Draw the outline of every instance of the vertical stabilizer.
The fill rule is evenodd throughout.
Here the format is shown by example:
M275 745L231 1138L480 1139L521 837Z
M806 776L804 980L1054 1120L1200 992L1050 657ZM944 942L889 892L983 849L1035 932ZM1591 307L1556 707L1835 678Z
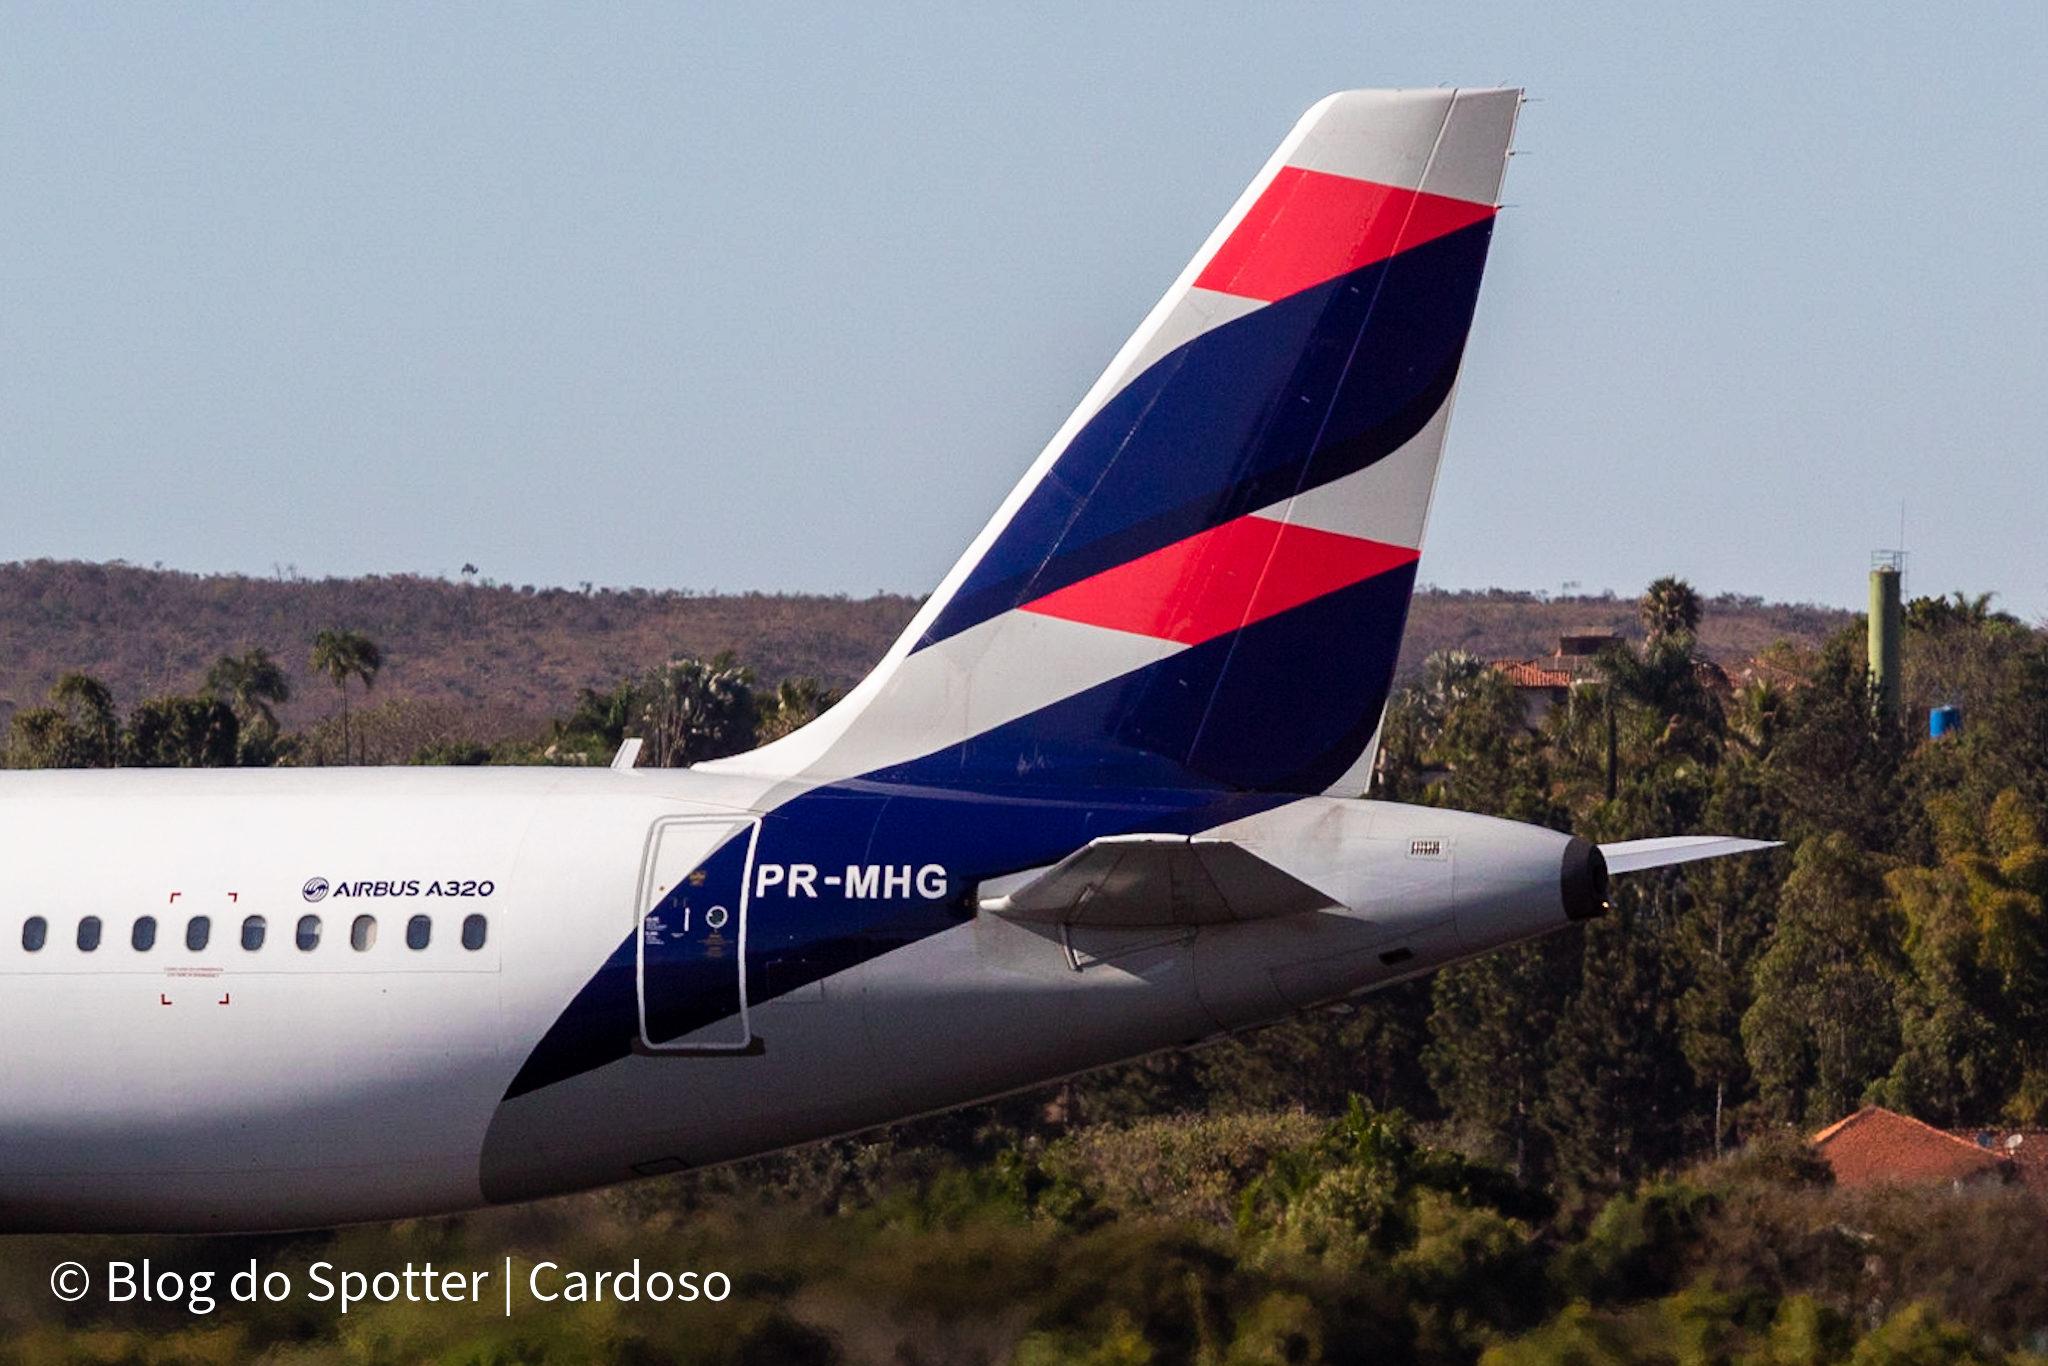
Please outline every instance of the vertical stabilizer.
M837 708L803 731L718 767L821 781L854 776L1066 789L1095 786L1203 787L1291 792L1355 789L1392 680L1459 365L1471 322L1520 94L1515 89L1341 92L1310 109L1117 356L876 670Z

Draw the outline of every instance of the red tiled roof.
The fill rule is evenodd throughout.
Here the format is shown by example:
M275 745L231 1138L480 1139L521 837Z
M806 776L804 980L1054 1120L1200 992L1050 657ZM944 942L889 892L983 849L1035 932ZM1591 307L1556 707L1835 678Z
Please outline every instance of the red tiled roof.
M2000 1152L1990 1151L1914 1119L1871 1105L1817 1133L1813 1141L1833 1169L1838 1185L1851 1188L1883 1184L1925 1184L2004 1179L2012 1169Z
M1511 684L1519 688L1567 688L1572 684L1574 675L1570 669L1545 668L1539 661L1495 661L1493 668L1506 675Z

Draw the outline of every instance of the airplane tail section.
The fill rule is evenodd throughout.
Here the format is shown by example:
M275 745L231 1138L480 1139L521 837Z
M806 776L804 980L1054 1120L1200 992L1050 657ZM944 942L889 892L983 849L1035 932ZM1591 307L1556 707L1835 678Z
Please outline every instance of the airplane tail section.
M1014 785L1029 788L1131 786L1308 793L1358 790L1392 679L1465 338L1471 322L1520 94L1516 89L1338 93L1308 112L1115 359L875 671L839 706L797 734L716 766L778 776Z

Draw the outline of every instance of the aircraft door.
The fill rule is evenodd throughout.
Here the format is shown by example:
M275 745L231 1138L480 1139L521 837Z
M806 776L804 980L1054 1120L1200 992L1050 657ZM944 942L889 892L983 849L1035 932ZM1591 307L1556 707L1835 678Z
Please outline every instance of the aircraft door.
M747 1009L745 952L748 890L760 821L715 817L672 817L657 822L649 835L638 896L637 975L639 1022L638 1051L665 1054L727 1053L750 1050L753 1043Z

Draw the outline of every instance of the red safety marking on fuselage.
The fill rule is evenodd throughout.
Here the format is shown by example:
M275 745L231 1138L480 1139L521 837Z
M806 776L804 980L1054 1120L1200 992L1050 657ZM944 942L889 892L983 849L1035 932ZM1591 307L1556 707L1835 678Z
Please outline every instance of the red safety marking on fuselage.
M1247 515L1026 603L1020 610L1191 645L1198 644L1416 560L1418 550Z
M1493 206L1288 166L1283 168L1196 279L1196 287L1272 302L1488 218L1496 212Z

